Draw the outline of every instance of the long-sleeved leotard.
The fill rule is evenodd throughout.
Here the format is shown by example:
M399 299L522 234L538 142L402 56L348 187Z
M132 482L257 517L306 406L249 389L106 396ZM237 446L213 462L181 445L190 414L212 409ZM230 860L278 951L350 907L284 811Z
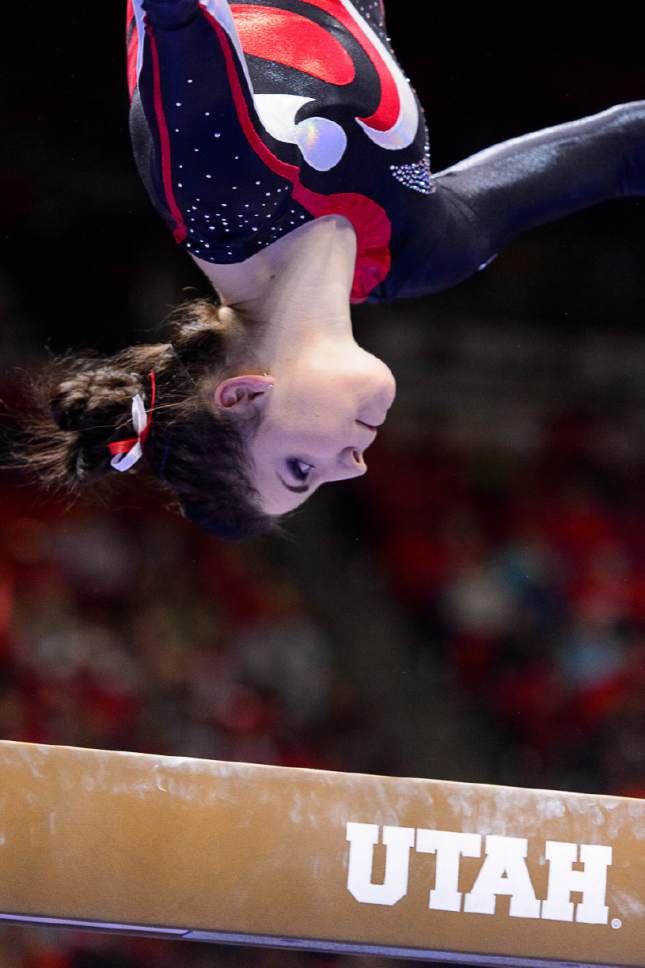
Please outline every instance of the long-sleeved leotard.
M388 46L382 0L128 0L128 76L132 99L131 129L136 162L150 196L180 244L199 259L215 263L239 263L314 217L337 213L349 219L357 234L357 260L352 299L375 301L438 291L459 282L487 263L507 241L525 230L615 196L645 193L645 102L636 102L500 144L432 176L427 134L422 108Z

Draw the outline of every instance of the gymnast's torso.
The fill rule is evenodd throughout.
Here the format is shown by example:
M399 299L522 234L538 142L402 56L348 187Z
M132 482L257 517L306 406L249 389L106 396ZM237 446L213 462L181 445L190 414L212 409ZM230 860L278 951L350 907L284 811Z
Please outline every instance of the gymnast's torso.
M422 234L429 218L428 201L433 192L426 127L421 106L393 54L385 30L384 9L380 0L257 0L234 4L223 0L133 0L128 9L129 84L132 98L131 127L137 164L154 203L170 227L177 242L202 261L220 264L239 263L312 219L335 214L348 218L357 234L357 256L352 301L390 299L404 293L415 268L415 238Z
M131 97L131 132L138 169L152 199L177 241L203 265L238 265L312 220L332 215L346 218L354 228L357 246L351 301L380 301L437 292L454 285L486 266L502 247L521 232L611 198L645 194L645 101L633 102L502 142L440 172L430 173L428 138L422 108L389 47L382 0L128 0L128 72Z

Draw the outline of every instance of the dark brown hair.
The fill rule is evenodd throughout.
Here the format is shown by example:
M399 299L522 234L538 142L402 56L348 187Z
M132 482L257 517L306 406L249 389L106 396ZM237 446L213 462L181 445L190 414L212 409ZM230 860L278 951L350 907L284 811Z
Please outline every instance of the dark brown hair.
M31 472L47 487L77 495L84 487L120 477L111 466L110 443L132 437L132 398L140 393L148 411L151 401L150 370L156 377L156 400L150 432L143 448L143 457L133 470L145 468L171 493L184 515L209 532L228 538L250 537L270 530L275 520L259 510L259 498L251 483L248 444L258 426L259 418L240 419L214 406L211 392L222 377L234 374L238 366L253 363L247 332L234 312L198 299L178 308L173 317L170 342L132 346L109 357L98 354L68 354L49 363L33 382L30 416L24 423L25 436L15 455L17 463Z

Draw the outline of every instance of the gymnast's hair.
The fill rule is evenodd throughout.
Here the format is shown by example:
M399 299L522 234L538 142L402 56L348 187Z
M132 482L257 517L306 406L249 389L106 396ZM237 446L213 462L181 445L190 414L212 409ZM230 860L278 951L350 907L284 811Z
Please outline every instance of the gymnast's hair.
M120 476L111 466L110 443L132 437L132 399L139 393L149 411L151 403L151 370L156 378L156 402L142 458L128 474L146 469L170 493L185 516L209 532L225 538L253 537L271 530L275 519L259 511L259 498L250 481L251 467L247 444L257 429L259 416L235 417L215 405L212 391L218 382L252 359L247 330L232 311L199 299L179 307L173 315L170 343L133 346L108 357L97 354L68 354L49 363L32 386L33 410L24 422L27 435L16 460L50 489L74 494Z

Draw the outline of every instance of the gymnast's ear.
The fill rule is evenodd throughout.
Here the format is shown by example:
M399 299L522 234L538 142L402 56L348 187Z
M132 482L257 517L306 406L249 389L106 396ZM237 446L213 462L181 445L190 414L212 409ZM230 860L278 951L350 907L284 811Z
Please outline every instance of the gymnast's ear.
M214 401L218 407L237 414L242 415L249 413L252 409L257 410L265 405L269 391L273 388L275 382L273 377L266 375L246 374L225 379L217 385L214 391Z

